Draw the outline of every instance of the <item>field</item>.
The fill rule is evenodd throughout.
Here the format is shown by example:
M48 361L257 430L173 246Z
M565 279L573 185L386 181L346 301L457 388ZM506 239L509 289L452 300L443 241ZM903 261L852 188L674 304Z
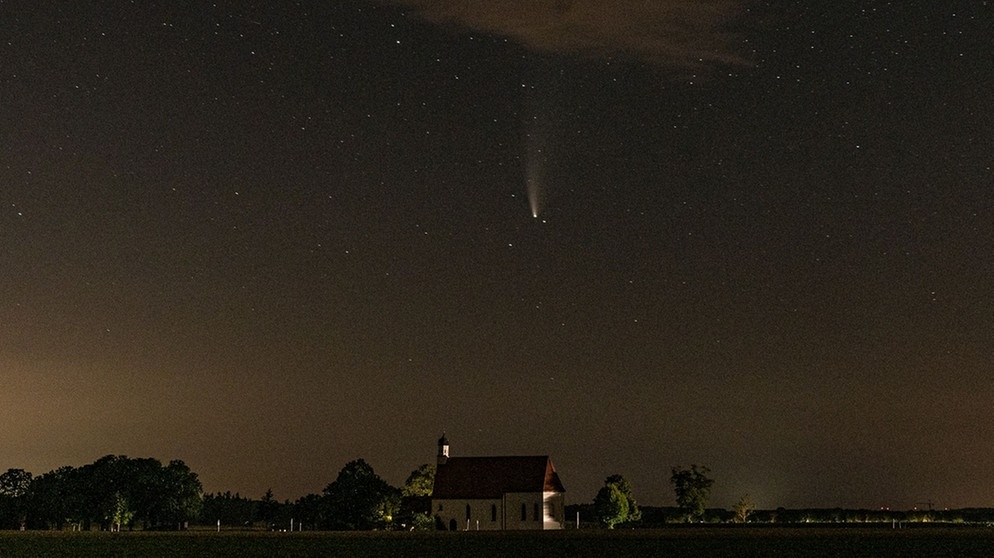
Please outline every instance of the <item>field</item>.
M571 557L759 557L900 557L914 556L947 557L989 556L994 548L994 528L917 526L903 529L877 526L848 528L752 527L693 527L629 531L588 530L545 533L291 533L227 532L142 533L0 532L0 557L226 557L413 557Z

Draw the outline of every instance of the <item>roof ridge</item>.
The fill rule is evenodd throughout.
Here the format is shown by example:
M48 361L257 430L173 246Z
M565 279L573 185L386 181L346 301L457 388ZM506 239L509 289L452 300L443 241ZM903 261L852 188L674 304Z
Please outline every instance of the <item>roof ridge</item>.
M514 458L530 458L534 459L541 458L549 459L551 457L547 454L543 455L539 455L498 455L476 456L458 456L450 457L450 459L466 459L468 458L481 459Z

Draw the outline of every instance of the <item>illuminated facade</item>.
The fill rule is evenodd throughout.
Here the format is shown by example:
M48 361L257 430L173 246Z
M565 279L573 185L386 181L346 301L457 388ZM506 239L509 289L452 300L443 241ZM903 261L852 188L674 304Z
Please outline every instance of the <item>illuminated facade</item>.
M550 530L563 528L565 513L564 488L549 456L448 457L448 440L443 436L439 441L438 465L435 478L432 499L432 511L438 527L447 530Z

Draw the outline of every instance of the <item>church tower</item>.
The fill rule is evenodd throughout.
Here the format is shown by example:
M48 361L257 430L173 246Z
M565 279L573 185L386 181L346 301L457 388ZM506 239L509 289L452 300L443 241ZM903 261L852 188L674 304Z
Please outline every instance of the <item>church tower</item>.
M449 456L449 443L445 436L444 432L442 436L438 441L437 465L445 465Z

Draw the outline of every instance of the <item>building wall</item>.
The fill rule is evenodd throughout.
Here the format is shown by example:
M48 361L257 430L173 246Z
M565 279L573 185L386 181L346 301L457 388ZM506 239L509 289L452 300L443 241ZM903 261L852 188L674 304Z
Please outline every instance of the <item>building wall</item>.
M537 493L510 493L505 495L504 500L506 504L507 515L506 530L540 530L544 528L544 515L543 494Z
M446 530L464 530L503 530L503 511L501 499L432 499L432 510L438 524Z
M545 513L543 530L556 530L565 528L565 498L563 493L559 492L545 492L543 496Z
M537 493L510 493L499 499L432 499L432 511L438 522L444 529L449 530L454 526L456 530L543 530L562 529L564 524L565 510L564 494L553 492Z

